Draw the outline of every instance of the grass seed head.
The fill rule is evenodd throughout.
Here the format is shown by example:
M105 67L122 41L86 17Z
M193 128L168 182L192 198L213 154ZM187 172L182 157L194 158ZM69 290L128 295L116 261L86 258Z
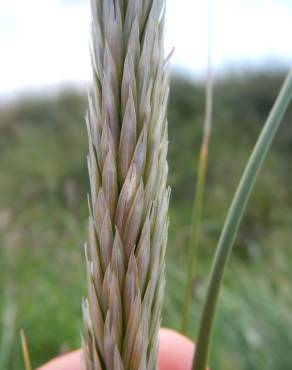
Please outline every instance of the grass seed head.
M86 370L112 369L117 370L156 369L157 347L164 282L165 249L167 241L169 190L167 186L167 132L166 109L168 94L168 75L164 55L163 42L165 7L165 0L91 0L92 17L91 54L93 77L93 86L88 98L89 107L86 119L89 141L88 167L90 182L88 243L86 247L88 297L83 303L84 330L83 343L83 365Z

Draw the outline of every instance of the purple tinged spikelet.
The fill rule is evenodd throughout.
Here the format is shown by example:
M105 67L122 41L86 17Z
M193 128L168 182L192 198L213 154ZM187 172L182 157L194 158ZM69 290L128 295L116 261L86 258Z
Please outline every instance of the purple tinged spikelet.
M167 186L167 131L166 110L168 95L167 63L164 58L163 41L165 6L165 0L91 0L92 17L91 52L93 75L93 87L88 99L89 110L86 119L89 141L88 168L90 181L88 242L86 246L86 255L88 298L83 301L84 333L82 341L82 365L85 370L157 370L158 331L160 324L164 285L165 251L167 241L169 190Z

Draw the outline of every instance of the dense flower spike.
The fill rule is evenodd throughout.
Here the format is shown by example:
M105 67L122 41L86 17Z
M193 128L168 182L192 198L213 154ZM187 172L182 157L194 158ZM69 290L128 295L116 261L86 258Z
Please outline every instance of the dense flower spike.
M86 118L89 140L88 164L90 183L89 210L89 233L86 251L88 286L88 298L83 302L84 322L83 351L83 364L85 370L156 370L158 333L164 284L164 268L165 250L167 241L169 190L166 185L168 168L166 156L168 143L167 134L166 109L168 94L167 62L164 58L163 43L165 0L91 0L92 16L92 37L91 49L93 76L93 88L89 96L89 110Z

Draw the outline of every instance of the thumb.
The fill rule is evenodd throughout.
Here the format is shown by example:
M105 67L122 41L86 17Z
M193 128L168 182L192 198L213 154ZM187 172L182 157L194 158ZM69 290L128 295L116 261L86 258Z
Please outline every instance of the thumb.
M158 359L158 366L160 370L187 370L191 369L193 355L194 349L194 345L192 341L184 336L172 330L168 329L161 329L160 334L160 341Z

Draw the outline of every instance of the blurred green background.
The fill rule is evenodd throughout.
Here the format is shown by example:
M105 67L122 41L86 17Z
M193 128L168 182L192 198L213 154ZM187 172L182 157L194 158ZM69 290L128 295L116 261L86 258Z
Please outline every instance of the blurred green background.
M0 356L1 370L23 370L19 336L19 328L24 328L29 338L31 356L35 367L56 355L79 346L82 327L81 316L81 298L86 294L83 249L83 243L86 237L87 209L86 194L88 190L86 162L87 141L83 115L86 109L85 92L67 90L59 93L27 97L2 106L0 110L0 316ZM292 113L290 109L258 181L247 210L224 281L216 323L211 359L211 368L219 370L292 370L292 255L291 240L292 218ZM251 73L228 75L217 80L215 87L214 128L211 139L203 224L196 267L197 275L193 282L193 302L189 335L194 338L211 262L225 215L249 154L280 87L284 73L264 70ZM169 180L172 190L170 213L170 230L167 260L167 284L163 320L163 326L179 328L181 317L182 295L185 278L187 241L204 111L204 86L198 82L191 82L180 74L172 77L169 111L169 157L170 169Z

